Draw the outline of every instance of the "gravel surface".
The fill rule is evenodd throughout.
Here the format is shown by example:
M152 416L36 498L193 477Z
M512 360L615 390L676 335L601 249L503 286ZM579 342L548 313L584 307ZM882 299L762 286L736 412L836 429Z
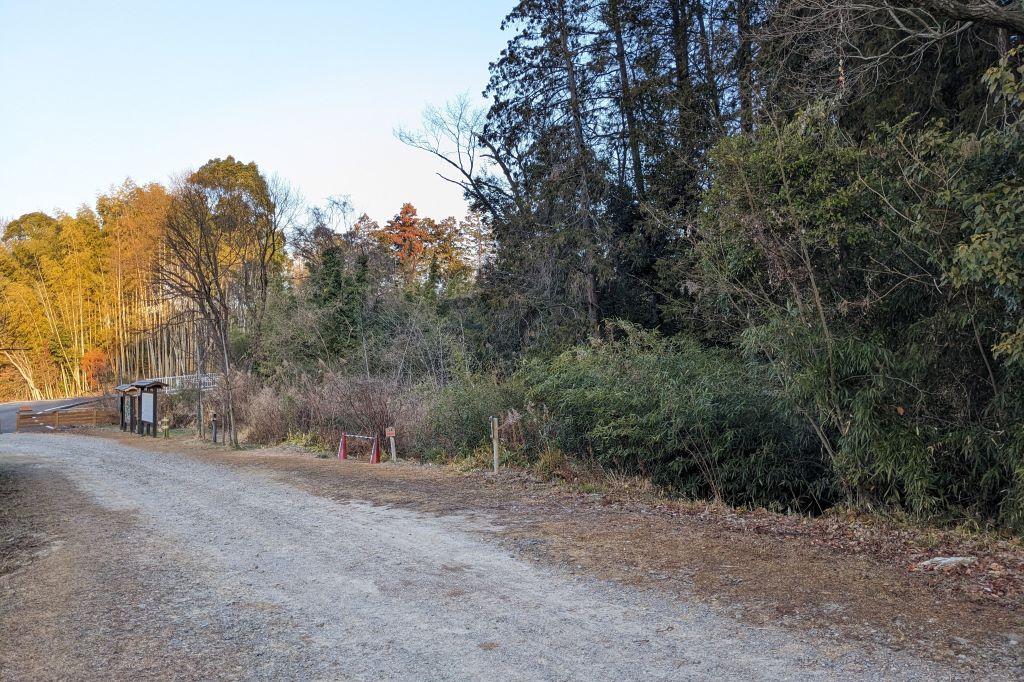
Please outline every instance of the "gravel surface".
M456 516L434 517L366 502L334 502L252 470L239 470L172 453L156 453L75 435L8 434L0 437L0 469L45 510L53 526L28 565L0 579L0 677L7 679L134 677L192 679L409 679L421 680L596 679L945 679L951 671L877 646L870 651L781 629L756 627L713 613L699 604L543 567L517 558L490 538L485 522Z

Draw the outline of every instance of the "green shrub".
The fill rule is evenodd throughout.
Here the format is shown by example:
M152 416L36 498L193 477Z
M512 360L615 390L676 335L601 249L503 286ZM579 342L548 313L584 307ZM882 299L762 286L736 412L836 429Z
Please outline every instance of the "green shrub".
M778 508L821 509L832 497L831 473L809 428L798 422L760 376L757 367L742 361L728 351L703 349L694 341L685 337L665 338L655 333L621 325L617 329L622 338L567 351L550 361L536 361L523 368L519 378L528 385L527 398L547 406L555 426L557 445L564 451L590 458L615 470L649 476L656 483L695 497L716 497L732 504L766 505Z
M429 409L427 436L431 442L431 449L436 449L450 457L467 455L490 439L489 417L500 415L512 406L510 392L490 377L468 376L441 388L437 393Z
M918 516L956 522L964 519L1024 529L1021 445L1024 435L1024 247L1024 123L1017 121L967 134L938 123L922 127L905 122L881 127L867 139L855 143L837 129L827 110L810 110L782 127L768 127L720 142L711 153L711 181L703 201L693 259L686 264L698 302L679 300L678 309L696 330L714 330L720 343L739 348L771 369L779 391L816 429L846 501L857 506L905 510ZM1019 74L995 70L990 74L1010 94L1020 95Z

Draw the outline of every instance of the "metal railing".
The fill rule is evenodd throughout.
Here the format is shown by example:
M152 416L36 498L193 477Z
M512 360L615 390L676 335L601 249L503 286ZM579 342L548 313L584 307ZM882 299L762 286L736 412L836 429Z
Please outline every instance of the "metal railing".
M154 377L148 380L160 381L168 387L164 390L168 394L174 394L186 390L192 390L198 387L202 391L209 391L216 387L220 380L222 374L216 373L209 373L200 375L193 374L163 377Z

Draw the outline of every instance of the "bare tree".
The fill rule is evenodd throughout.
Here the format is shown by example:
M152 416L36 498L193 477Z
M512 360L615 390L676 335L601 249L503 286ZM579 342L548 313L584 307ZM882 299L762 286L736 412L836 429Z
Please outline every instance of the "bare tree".
M322 206L316 205L305 206L284 229L284 234L289 246L289 252L304 266L319 264L326 250L341 244L344 235L352 233L358 222L353 218L354 210L349 196L331 196Z
M942 16L960 22L980 23L1020 34L1024 33L1024 6L1013 0L982 0L978 2L964 2L957 0L893 0L891 7L915 9L933 16Z
M214 221L207 189L189 178L175 183L171 209L168 216L165 234L165 245L171 256L171 262L161 269L161 281L170 294L187 299L195 305L214 339L221 358L227 410L225 428L231 442L237 445L231 384L231 366L228 334L230 319L230 288L229 273L238 269L242 260L242 253L231 245L230 232Z
M421 128L417 130L399 129L394 133L398 139L411 147L425 151L442 161L449 170L437 173L441 178L458 186L482 208L494 216L505 215L504 200L512 200L519 208L523 205L518 181L493 142L485 136L486 110L474 107L466 95L462 95L441 107L429 106L423 114Z
M285 234L297 223L302 205L301 196L280 176L274 175L267 184L266 204L252 212L250 238L244 239L249 251L244 255L245 267L254 271L256 283L252 305L251 336L257 340L261 338L260 332L266 311L268 289L271 277L278 268L284 252Z
M160 271L160 280L168 295L180 297L192 303L212 336L222 364L226 413L225 430L231 443L237 446L230 332L234 324L258 339L266 309L267 290L272 273L282 254L284 244L283 229L297 214L297 198L283 182L277 181L267 184L252 165L240 164L229 157L226 161L214 160L198 171L175 183L164 236L164 245L170 257Z
M904 79L921 68L934 54L935 46L947 43L960 50L968 42L987 43L1003 53L1009 46L1009 34L1024 34L1024 9L1012 0L971 2L948 0L778 0L767 7L767 19L758 38L771 49L772 56L763 61L774 65L773 73L764 73L765 78L786 78L792 88L799 80L805 97L855 100ZM797 62L801 65L798 77L789 69L789 65ZM890 36L886 41L876 40L879 35Z

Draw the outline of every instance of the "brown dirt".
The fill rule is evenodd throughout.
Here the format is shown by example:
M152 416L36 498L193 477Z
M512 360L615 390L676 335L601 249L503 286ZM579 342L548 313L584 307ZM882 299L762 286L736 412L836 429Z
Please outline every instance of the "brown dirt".
M13 462L0 469L0 680L135 679L214 679L241 675L241 671L258 669L246 655L251 647L239 632L245 624L207 621L201 609L182 614L173 607L193 599L210 600L214 597L197 590L191 576L182 573L170 557L171 548L158 547L159 563L146 559L141 546L146 535L133 514L101 509L67 480L25 462Z
M756 511L748 512L666 500L622 490L587 494L572 485L542 482L525 472L507 471L497 476L408 463L376 465L317 458L299 449L286 447L233 451L187 439L146 439L113 431L94 431L98 435L156 451L173 451L239 468L253 468L319 495L337 500L356 499L434 514L478 517L497 526L500 539L524 557L624 583L662 591L685 601L696 598L748 621L814 630L824 637L881 644L974 671L1024 667L1024 549L1018 541L901 525L869 518L831 517L812 519ZM918 562L938 555L969 555L979 558L973 566L945 572L917 570Z

